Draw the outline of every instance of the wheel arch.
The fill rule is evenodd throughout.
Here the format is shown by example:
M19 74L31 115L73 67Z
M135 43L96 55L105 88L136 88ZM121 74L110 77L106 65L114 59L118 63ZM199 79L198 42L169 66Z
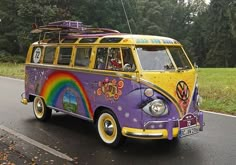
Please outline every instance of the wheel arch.
M29 95L29 102L33 102L35 98L36 97L38 96L30 94Z
M108 111L112 113L117 120L119 123L119 121L116 114L112 109L112 108L104 106L101 106L97 107L94 113L94 118L93 116L94 123L95 125L97 121L100 114L104 111Z
M32 102L33 102L36 97L40 97L44 102L46 104L45 98L39 95L29 94L29 101Z

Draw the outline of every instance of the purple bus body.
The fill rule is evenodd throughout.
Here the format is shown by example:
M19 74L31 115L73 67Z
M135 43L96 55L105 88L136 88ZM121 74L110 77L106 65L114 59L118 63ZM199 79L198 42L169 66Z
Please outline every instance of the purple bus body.
M67 71L63 71L34 66L26 66L26 71L25 89L26 98L30 99L30 95L37 95L44 97L43 90L47 90L48 98L44 98L46 100L55 100L46 104L48 106L59 111L68 112L75 115L92 121L96 110L100 107L110 108L115 113L121 127L126 127L144 129L167 129L170 133L173 127L179 127L180 116L174 104L164 96L156 92L155 91L153 97L147 97L144 95L144 91L147 87L146 85L139 83L128 76L123 75L122 78L114 74L107 74L96 72L92 73L88 71L79 71L75 69ZM144 105L157 98L161 98L166 102L169 109L169 114L158 118L145 113L142 109ZM53 89L61 88L61 91L53 91L45 87L49 83L57 83L54 81L58 81L64 77L55 78L50 82L48 80L51 75L55 75L61 72L65 75L72 75L80 82L85 94L81 94L77 87L71 83L69 79L65 76L64 87L59 86ZM195 107L198 92L196 88L194 94L188 113L194 114L199 120L201 128L203 125L202 117L202 115ZM85 97L86 95L88 103L91 107L91 114L89 115L86 109ZM56 96L53 95L54 92L58 92ZM69 108L73 106L77 108ZM103 91L111 91L109 92L105 92ZM57 97L55 98L49 98L51 97ZM170 139L173 137L167 137ZM121 84L119 88L119 83Z

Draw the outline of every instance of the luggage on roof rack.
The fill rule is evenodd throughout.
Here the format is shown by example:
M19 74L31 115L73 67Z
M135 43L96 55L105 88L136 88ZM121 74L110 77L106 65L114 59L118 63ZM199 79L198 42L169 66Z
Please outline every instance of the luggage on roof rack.
M74 33L78 35L94 34L98 34L115 33L120 33L119 31L111 29L105 28L92 28L88 26L83 24L84 23L77 21L73 21L66 20L62 21L52 22L47 25L41 26L32 30L31 33L35 33L50 32L61 32L65 34L66 33Z
M74 21L64 20L65 21L61 21L53 22L49 23L48 26L55 26L63 28L71 28L80 29L85 27L86 26L82 24L84 23L78 21Z
M112 35L119 34L120 32L116 30L105 28L92 28L86 25L79 21L72 21L66 20L62 21L52 22L47 25L36 27L38 26L32 26L35 28L30 32L33 33L39 34L39 44L41 40L55 40L59 42L63 39L67 38L68 39L72 38L85 37L87 38L92 37L99 37L107 35Z

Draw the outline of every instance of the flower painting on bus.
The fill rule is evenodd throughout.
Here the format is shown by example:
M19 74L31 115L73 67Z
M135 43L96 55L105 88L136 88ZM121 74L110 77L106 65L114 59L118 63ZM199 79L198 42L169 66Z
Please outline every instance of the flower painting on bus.
M120 99L119 98L122 94L122 89L124 86L124 82L120 80L119 79L118 83L116 79L114 79L110 81L109 78L105 78L105 80L103 81L99 81L98 86L99 88L97 90L97 94L98 96L103 95L104 95L107 100L112 100L110 99L116 100Z

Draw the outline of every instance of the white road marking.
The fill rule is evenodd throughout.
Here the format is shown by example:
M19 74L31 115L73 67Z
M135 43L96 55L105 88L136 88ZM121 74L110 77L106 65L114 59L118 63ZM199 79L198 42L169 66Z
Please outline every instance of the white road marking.
M43 144L36 141L28 137L13 130L9 128L4 126L5 125L0 125L0 129L1 129L25 141L39 148L56 156L69 161L73 161L73 159L68 156L67 155L60 152Z
M200 110L203 111L205 113L210 113L211 114L223 116L228 117L236 118L236 116L232 115L231 115L220 113L209 111Z
M0 76L0 78L12 80L18 81L22 81L21 82L25 80L14 78L8 77Z

